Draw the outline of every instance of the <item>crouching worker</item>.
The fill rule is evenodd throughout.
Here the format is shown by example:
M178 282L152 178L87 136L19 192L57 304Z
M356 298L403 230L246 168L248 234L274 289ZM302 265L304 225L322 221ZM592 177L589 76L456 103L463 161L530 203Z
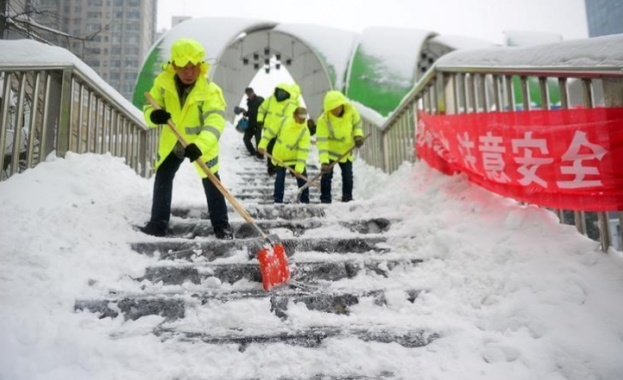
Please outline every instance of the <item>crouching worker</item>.
M306 165L310 150L310 135L307 123L307 110L303 107L299 107L294 110L292 115L282 119L277 131L267 128L265 129L264 134L258 148L258 152L264 154L269 141L276 138L272 155L274 158L273 163L276 168L276 176L274 186L274 203L283 203L285 187L285 180L287 168L283 165L289 166L297 173L305 177L307 176ZM302 193L300 199L300 203L309 203L309 189L305 188ZM300 188L306 184L305 179L296 177L298 187Z
M219 139L225 127L224 111L226 107L221 88L206 78L209 66L204 59L206 50L194 39L180 38L171 46L171 60L164 66L164 71L157 76L149 93L162 109L156 109L148 103L144 107L144 113L147 123L151 127L166 124L170 118L188 144L185 149L168 126L163 127L160 134L150 221L141 229L144 233L155 236L164 236L170 219L173 183L175 175L185 158L192 162L202 160L219 179ZM220 239L232 239L232 231L228 219L226 203L223 195L198 166L204 189L210 218L216 237Z

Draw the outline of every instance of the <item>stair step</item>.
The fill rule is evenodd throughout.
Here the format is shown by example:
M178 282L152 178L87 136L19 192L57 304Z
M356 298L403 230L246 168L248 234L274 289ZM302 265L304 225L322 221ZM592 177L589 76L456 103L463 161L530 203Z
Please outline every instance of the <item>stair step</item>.
M259 263L249 263L206 264L202 265L189 264L148 267L143 277L137 278L138 281L146 280L155 283L161 282L166 285L178 285L188 282L199 284L205 279L214 277L225 283L232 284L243 279L253 282L261 282ZM397 267L411 267L422 262L422 259L385 260L374 259L366 260L351 260L308 262L298 262L293 266L291 275L293 281L310 284L314 284L320 281L335 281L354 277L361 273L374 273L381 276L387 276L387 273Z
M266 233L270 233L271 230L277 228L290 230L294 236L301 236L305 231L330 225L325 221L315 218L301 220L288 220L278 219L272 220L256 221L256 225ZM214 235L213 228L209 222L200 220L195 222L181 223L171 224L168 231L167 236L172 237L181 237L192 239L199 237L210 237ZM364 220L338 221L336 224L353 232L364 234L379 233L387 231L391 225L391 221L383 218L376 218ZM245 238L256 237L259 235L255 229L247 223L239 221L235 222L230 223L235 232L235 238Z
M134 320L149 315L159 315L170 321L185 318L185 308L190 304L206 305L210 302L217 301L221 303L245 299L270 298L271 311L279 318L287 319L288 304L292 302L296 304L303 303L310 310L336 314L348 314L350 306L358 304L361 298L372 297L375 305L382 306L386 304L385 294L384 290L341 292L326 292L322 290L310 292L286 287L269 293L262 290L253 290L226 292L212 292L166 295L146 295L142 294L124 295L94 300L77 300L74 306L75 311L88 311L99 314L99 318L116 318L119 314L123 314L125 320ZM413 303L420 290L411 290L407 292L409 301Z
M256 219L261 219L270 220L274 219L299 220L309 218L321 218L325 217L326 211L325 212L326 205L318 204L288 204L276 205L272 204L267 206L249 205L246 209L252 217Z
M165 341L175 339L179 341L200 342L208 344L236 344L240 346L239 351L244 352L249 345L254 344L282 343L312 348L320 346L325 339L332 338L342 339L347 338L356 338L366 342L395 343L408 348L415 348L422 347L439 338L439 334L424 330L404 330L393 328L345 328L326 326L319 326L306 329L294 329L279 331L267 331L261 334L251 334L238 331L220 335L201 332L181 331L169 328L156 328L153 333Z
M260 220L284 219L293 220L297 220L309 218L321 218L325 216L325 209L326 205L322 204L291 204L273 205L271 196L270 202L265 205L257 205L256 203L244 205L245 209L252 218ZM172 215L184 219L208 219L207 208L203 205L194 209L186 208L172 208ZM228 210L232 213L237 212L228 204Z
M222 240L216 239L185 241L160 239L156 242L139 242L131 244L131 248L136 252L149 255L158 254L160 260L171 259L183 259L187 260L201 256L210 261L220 257L227 257L245 249L250 257L254 257L262 248L264 240L260 238L245 239ZM379 246L387 240L381 236L369 236L365 237L341 238L329 238L321 240L310 238L280 239L289 257L293 255L296 251L303 252L346 253L387 252L388 248Z

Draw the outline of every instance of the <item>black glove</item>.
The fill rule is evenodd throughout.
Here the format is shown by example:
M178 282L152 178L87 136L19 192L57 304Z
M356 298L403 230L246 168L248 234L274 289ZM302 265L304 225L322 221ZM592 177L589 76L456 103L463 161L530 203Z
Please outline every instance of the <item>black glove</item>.
M331 169L329 164L328 163L325 163L321 164L321 173L324 174L329 173Z
M184 156L189 158L190 162L193 162L199 158L202 154L201 150L193 143L189 144L185 148Z
M263 128L264 122L264 121L257 121L257 126L261 128L262 126Z
M166 124L169 119L171 118L171 114L165 110L161 109L154 109L150 115L150 119L152 123L157 124Z
M364 141L363 137L359 136L355 136L354 139L355 144L357 148L359 148L364 145Z
M308 119L307 121L307 125L311 136L315 135L316 131L316 124L313 119Z

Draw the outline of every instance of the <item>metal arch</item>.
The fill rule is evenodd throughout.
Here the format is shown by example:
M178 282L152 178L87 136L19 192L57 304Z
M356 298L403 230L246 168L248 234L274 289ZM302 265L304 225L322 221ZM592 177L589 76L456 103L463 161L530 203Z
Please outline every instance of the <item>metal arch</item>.
M259 70L263 70L265 58L280 54L282 67L287 69L293 79L300 87L311 117L316 119L322 112L322 99L325 93L334 87L326 65L324 61L311 44L292 34L274 29L274 25L263 25L244 31L229 42L217 59L217 63L213 65L210 76L222 89L228 105L227 114L233 121L233 109L239 102L244 93L244 88L248 86L258 71L252 65L257 62L260 66ZM291 59L291 66L285 66L286 59ZM269 54L265 55L263 50L270 46ZM243 57L249 60L247 65L243 65ZM258 54L257 61L253 57L254 53ZM270 94L258 94L266 97Z

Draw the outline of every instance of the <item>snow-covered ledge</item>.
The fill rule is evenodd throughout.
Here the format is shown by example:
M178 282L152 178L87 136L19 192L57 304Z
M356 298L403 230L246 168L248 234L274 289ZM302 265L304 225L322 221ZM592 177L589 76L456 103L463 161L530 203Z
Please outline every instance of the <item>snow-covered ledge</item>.
M440 58L436 63L436 69L443 71L449 71L460 68L524 68L552 70L569 69L581 70L585 69L612 74L619 72L623 76L623 34L606 36L525 47L505 47L486 49L455 51Z

